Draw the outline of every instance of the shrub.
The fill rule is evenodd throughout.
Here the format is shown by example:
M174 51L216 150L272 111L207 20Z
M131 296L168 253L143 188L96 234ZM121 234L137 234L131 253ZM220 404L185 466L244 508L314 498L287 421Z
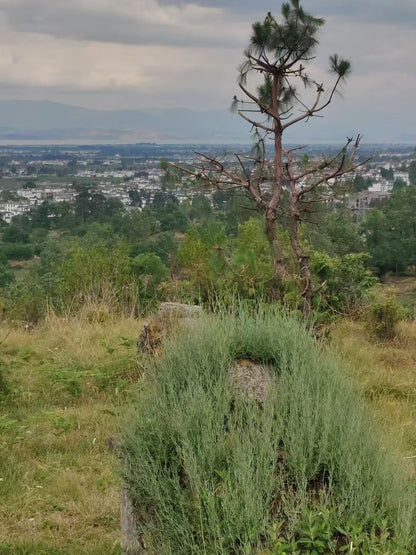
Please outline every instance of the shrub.
M365 264L368 257L366 254L349 254L342 257L332 257L322 252L314 251L311 258L311 263L313 274L319 281L319 292L315 299L315 308L320 312L328 312L334 314L350 314L361 305L368 295L371 289L375 284L377 280L370 271L366 270Z
M0 252L4 254L8 260L27 260L33 258L34 252L32 246L26 244L14 243L3 243L0 247Z
M47 310L48 303L48 299L45 295L45 291L41 284L30 276L24 281L14 281L3 291L2 298L2 302L4 309L4 313L8 320L14 322L18 322L35 323L42 319Z
M0 359L0 400L4 397L9 393L9 387L7 383L5 375L7 370L7 367L3 360Z
M168 278L169 274L169 270L162 261L159 256L153 253L144 253L138 255L131 260L131 271L139 280L143 293L149 296L153 296L159 284Z
M395 328L397 324L406 317L407 311L403 307L399 305L394 295L385 296L380 298L370 305L367 311L367 326L370 332L379 339L384 340L393 340L396 334Z
M125 479L140 520L140 530L153 553L249 553L330 552L340 536L344 546L353 523L360 523L362 533L372 547L380 545L371 539L372 529L378 539L386 529L380 552L414 551L414 500L407 474L397 461L393 463L377 443L377 429L365 412L361 399L343 379L337 362L321 353L308 333L295 318L279 314L271 308L251 318L241 309L239 316L205 317L198 325L166 343L164 356L158 361L155 376L141 387L136 409L126 422L123 454ZM233 390L228 372L234 360L246 358L266 364L270 375L269 394L263 402L251 401ZM322 505L332 516L329 524L321 522ZM284 542L276 538L276 525L284 536Z

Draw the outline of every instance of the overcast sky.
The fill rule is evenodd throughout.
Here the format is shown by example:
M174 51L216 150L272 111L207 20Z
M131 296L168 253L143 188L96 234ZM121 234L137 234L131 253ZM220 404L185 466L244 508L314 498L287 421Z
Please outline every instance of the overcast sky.
M193 2L170 0L0 0L0 99L42 99L102 109L128 108L141 109L187 107L198 110L227 108L236 91L237 66L243 59L242 51L248 44L251 23L264 17L267 11L279 13L281 2L260 0L197 0ZM336 52L351 59L353 74L326 115L326 123L334 133L357 130L373 141L412 141L416 139L416 0L304 0L303 6L313 14L326 18L314 67L318 79L332 79L326 72L329 54Z

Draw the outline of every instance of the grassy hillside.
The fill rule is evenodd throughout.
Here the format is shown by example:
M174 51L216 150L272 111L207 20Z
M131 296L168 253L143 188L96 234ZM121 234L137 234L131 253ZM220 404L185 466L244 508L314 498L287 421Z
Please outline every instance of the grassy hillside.
M416 321L401 321L396 328L397 334L394 340L387 342L377 341L368 334L362 322L343 321L337 325L332 335L332 345L336 348L344 363L344 368L353 381L357 390L361 392L384 432L385 438L391 448L400 455L407 458L409 467L416 471Z
M149 547L155 540L158 554L173 544L173 553L201 552L201 544L207 553L230 553L230 549L250 553L280 553L309 548L306 542L333 541L336 526L348 534L337 538L339 548L348 536L355 546L373 541L381 553L413 553L407 527L411 519L406 491L413 483L415 456L416 323L400 323L396 341L380 344L369 337L362 324L343 321L332 334L332 345L343 358L343 365L318 351L314 342L295 320L268 315L258 321L207 318L204 325L186 336L169 340L165 355L153 365L137 363L135 344L141 323L133 319L111 318L100 311L99 323L89 314L71 319L51 317L32 331L0 329L1 390L0 397L0 553L6 555L119 554L119 459L110 448L122 425L129 423L129 464L124 470L138 496L162 515L158 523L148 519L144 530ZM235 394L227 372L234 359L263 361L276 387L269 401L257 403Z
M0 551L1 555L104 554L119 553L119 486L116 455L110 451L108 439L118 434L119 417L140 374L135 358L135 341L139 327L137 320L108 320L102 323L91 323L78 319L65 320L51 318L33 332L12 331L0 348L2 383L0 422ZM8 330L2 328L0 338L4 337Z

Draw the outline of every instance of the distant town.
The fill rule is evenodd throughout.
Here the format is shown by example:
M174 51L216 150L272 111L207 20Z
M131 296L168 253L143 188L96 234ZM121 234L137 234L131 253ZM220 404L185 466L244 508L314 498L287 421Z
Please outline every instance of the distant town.
M127 208L143 207L152 200L155 193L166 187L167 161L182 165L191 164L196 152L204 152L212 156L220 156L232 163L235 151L247 156L251 148L238 145L164 145L145 143L134 145L101 146L20 146L0 147L0 217L7 223L17 216L46 201L57 203L74 201L80 186L91 188L108 198L118 199ZM407 187L416 168L416 151L412 145L363 145L358 161L367 161L354 174L346 177L352 182L347 194L347 206L361 218L372 206L389 196L394 187ZM336 153L336 146L315 146L304 149L303 154L311 158ZM170 191L181 200L194 194L192 189L184 190L180 179L169 184Z

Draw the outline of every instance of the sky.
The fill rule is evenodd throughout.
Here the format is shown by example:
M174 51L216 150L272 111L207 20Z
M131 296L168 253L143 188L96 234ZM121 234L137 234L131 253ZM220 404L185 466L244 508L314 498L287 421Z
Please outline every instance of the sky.
M99 109L152 109L185 107L196 110L226 110L237 89L237 67L243 60L243 50L248 44L252 22L263 19L268 10L278 15L282 2L259 0L203 0L187 1L165 0L0 0L0 99L46 100ZM328 72L328 56L335 52L350 59L354 71L325 115L326 137L358 131L373 142L416 142L416 0L303 0L303 7L314 15L325 18L316 59L312 61L311 75L329 85L332 78Z

